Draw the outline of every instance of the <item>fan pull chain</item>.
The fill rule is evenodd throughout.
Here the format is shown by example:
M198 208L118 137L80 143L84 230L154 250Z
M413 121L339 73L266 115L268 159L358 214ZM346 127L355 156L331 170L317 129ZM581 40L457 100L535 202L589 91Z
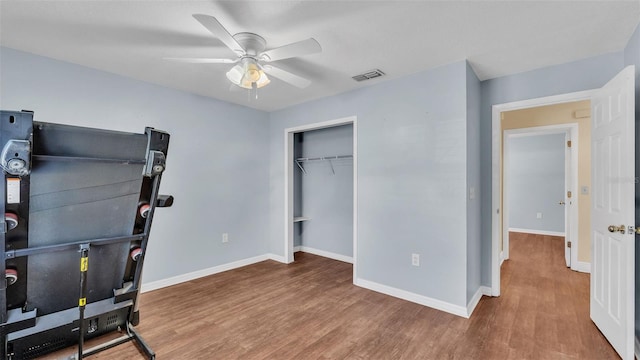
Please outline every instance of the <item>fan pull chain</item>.
M258 98L258 92L257 83L253 81L251 89L247 89L247 101L250 102L251 100L251 93L253 89L255 96L255 100L259 99Z

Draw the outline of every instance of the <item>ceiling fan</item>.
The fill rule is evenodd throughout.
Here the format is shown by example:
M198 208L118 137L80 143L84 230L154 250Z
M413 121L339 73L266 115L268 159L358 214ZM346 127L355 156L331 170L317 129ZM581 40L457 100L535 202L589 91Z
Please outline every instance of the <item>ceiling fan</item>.
M300 76L266 63L280 60L317 53L321 52L321 46L315 39L311 38L265 51L266 45L265 39L257 34L246 32L241 32L232 36L220 23L215 17L202 14L193 14L194 18L236 54L236 58L164 58L168 60L192 63L207 63L236 64L226 74L227 78L234 84L245 89L258 89L270 83L267 74L299 88L304 88L310 85L311 81Z

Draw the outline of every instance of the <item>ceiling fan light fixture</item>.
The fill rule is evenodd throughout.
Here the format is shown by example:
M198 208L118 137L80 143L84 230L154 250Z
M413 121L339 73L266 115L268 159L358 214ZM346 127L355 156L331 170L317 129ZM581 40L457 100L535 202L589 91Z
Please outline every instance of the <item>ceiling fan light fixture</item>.
M226 73L227 78L234 84L243 88L247 89L260 88L265 86L271 82L262 69L258 65L254 59L248 58L243 59L241 64L236 65Z
M269 84L270 82L270 80L264 72L265 71L260 70L260 77L256 83L257 86L255 87L260 88Z
M203 14L194 14L193 18L197 21L213 35L223 42L225 46L238 55L233 58L164 58L169 60L200 64L236 64L225 74L229 81L235 85L249 90L263 87L271 82L267 75L275 77L279 80L302 89L307 87L311 84L310 80L274 66L267 66L262 63L287 59L319 53L323 50L320 45L315 39L311 38L273 48L266 50L266 42L264 38L254 33L243 32L232 35L215 17Z

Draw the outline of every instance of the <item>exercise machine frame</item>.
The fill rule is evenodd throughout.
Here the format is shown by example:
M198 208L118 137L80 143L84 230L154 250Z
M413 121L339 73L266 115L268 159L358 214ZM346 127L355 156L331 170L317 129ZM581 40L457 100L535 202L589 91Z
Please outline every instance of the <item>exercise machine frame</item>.
M0 269L7 280L0 283L0 359L26 359L36 357L74 345L78 346L77 359L85 357L129 341L134 341L149 360L155 358L155 353L133 327L139 323L138 297L140 293L142 270L154 213L157 207L172 206L173 196L158 195L162 174L165 170L169 133L147 127L143 135L33 121L33 113L28 111L0 111L0 165L3 175L0 188L3 199L0 203L0 214L5 214L0 225L0 254L6 262ZM71 220L63 219L64 224L45 225L57 228L65 227L60 239L48 234L34 244L30 243L30 223L45 215L34 216L37 206L44 209L39 214L84 206L88 203L101 211L104 207L100 201L111 201L111 194L130 210L134 206L135 212L115 216L130 219L124 224L114 224L116 228L134 224L128 230L106 236L71 236L74 227L93 230L86 218ZM80 171L87 169L90 178L100 179L100 166L124 168L127 174L142 168L139 178L130 180L127 184L97 184L100 196L89 192L86 183L66 192L61 190L52 194L30 194L33 172L40 166L55 169L58 164ZM29 283L46 280L46 269L68 275L69 256L77 258L77 270L54 287L60 293L42 292ZM115 332L124 332L122 336L84 351L84 340ZM99 234L106 219L96 218L94 233ZM108 275L109 264L103 264L108 259L117 259L113 273ZM127 186L136 188L125 193L122 188ZM79 295L70 303L70 293ZM91 275L91 268L97 264L96 272ZM29 269L38 269L38 274L32 274ZM95 261L90 255L96 250Z

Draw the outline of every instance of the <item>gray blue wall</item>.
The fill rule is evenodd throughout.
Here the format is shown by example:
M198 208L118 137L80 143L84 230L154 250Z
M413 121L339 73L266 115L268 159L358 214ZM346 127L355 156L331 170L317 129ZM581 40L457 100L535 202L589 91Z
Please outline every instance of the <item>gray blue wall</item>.
M466 133L466 62L462 61L422 73L299 105L271 113L270 129L271 149L271 225L270 248L272 253L283 254L284 218L284 129L297 126L357 115L358 163L358 237L357 270L359 278L466 307L467 244L466 213L466 174L467 162L466 137L459 135ZM421 254L421 267L411 266L411 253Z
M353 255L353 159L332 161L334 174L328 161L320 161L303 163L307 174L301 175L301 171L295 166L294 170L301 179L300 184L300 215L312 218L295 226L301 227L300 245L349 257ZM342 155L353 155L353 125L344 125L318 130L309 131L302 133L302 141L297 144L301 149L301 156L307 158Z
M522 229L565 233L565 208L558 203L564 199L565 181L565 134L550 134L546 135L522 136L508 138L505 168L506 181L509 206L508 227ZM536 217L538 212L543 213L541 220Z
M483 242L482 251L482 285L491 286L491 265L492 217L496 210L492 208L492 176L491 172L492 136L492 106L498 104L593 89L601 87L623 69L625 60L623 52L616 52L586 59L485 81L481 82L482 99L480 135L481 153L481 177L482 237Z
M481 235L481 215L480 188L481 180L480 176L481 172L480 153L480 120L481 98L481 84L476 75L468 63L466 67L467 87L467 131L466 135L467 149L467 259L467 302L469 302L478 290L481 285L481 274L482 270L481 257L481 248L482 244Z
M636 133L636 200L635 204L636 210L636 226L640 226L640 181L637 180L640 179L640 24L635 30L624 52L624 65L635 65L636 76L635 80L636 92L635 101L636 125L635 129ZM635 311L636 337L640 339L640 242L636 241L635 256L636 274L635 278L636 286L635 298L636 302ZM635 235L637 239L639 235Z
M6 48L0 48L0 108L10 110L28 109L35 111L35 120L143 133L145 125L168 131L171 136L166 172L163 177L161 193L175 195L174 207L156 211L145 266L144 283L167 278L267 253L269 175L268 160L268 114L247 108L166 88L119 76ZM229 243L223 244L220 237L223 232L229 233Z

